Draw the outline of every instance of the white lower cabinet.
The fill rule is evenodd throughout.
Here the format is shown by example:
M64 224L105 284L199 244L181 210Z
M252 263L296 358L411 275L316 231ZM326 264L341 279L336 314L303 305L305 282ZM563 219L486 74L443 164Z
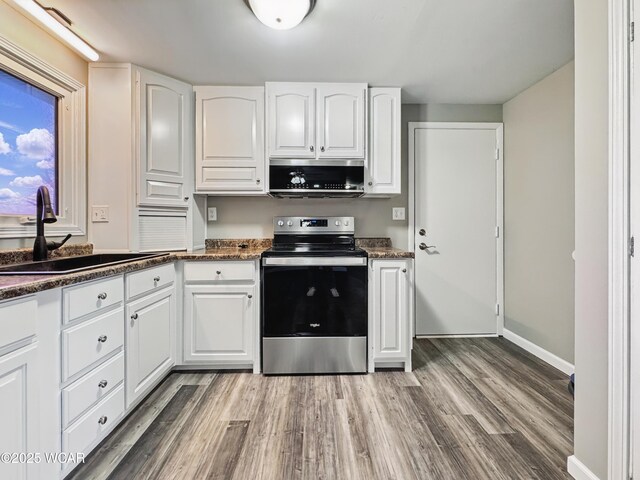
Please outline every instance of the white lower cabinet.
M126 309L126 398L127 408L131 407L162 379L175 363L175 289L173 285L165 289L147 296L128 305Z
M254 361L254 323L256 298L253 286L219 285L199 285L185 287L185 316L184 320L185 344L185 362L208 363L231 362L248 364Z
M220 368L242 368L253 367L254 374L260 372L259 352L259 285L256 280L258 270L256 261L252 260L232 261L185 262L184 267L183 354L183 364L193 366L210 366Z
M394 366L403 365L406 371L411 371L412 310L411 306L412 290L412 260L408 259L393 260L379 259L370 260L369 275L369 371L373 372L376 366Z
M37 356L36 352L37 344L33 343L0 357L0 453L26 454L39 452L38 431L38 383L36 369ZM15 462L0 462L0 478L16 480L39 479L39 467L35 462L28 463L17 458Z

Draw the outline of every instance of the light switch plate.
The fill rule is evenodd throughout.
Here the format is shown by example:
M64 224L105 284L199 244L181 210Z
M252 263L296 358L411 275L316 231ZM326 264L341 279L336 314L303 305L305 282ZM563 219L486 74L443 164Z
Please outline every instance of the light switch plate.
M91 212L91 219L93 223L102 223L109 222L109 205L93 205Z
M217 221L217 208L215 207L208 207L207 212L207 217L208 221Z
M392 219L400 221L405 220L405 208L403 207L394 207L392 210Z

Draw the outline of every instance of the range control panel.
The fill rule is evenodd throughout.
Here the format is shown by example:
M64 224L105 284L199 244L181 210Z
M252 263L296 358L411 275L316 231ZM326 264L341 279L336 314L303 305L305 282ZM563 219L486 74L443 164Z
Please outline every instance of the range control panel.
M274 217L274 234L354 234L355 229L354 224L354 217Z

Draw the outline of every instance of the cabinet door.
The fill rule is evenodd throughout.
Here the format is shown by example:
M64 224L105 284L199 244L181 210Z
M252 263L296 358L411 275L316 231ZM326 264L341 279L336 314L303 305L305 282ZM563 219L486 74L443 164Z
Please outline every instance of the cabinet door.
M0 423L2 430L0 437L0 452L19 453L38 452L38 408L35 402L39 397L37 378L35 370L36 366L36 344L32 344L0 357ZM8 463L0 462L0 478L22 480L39 478L38 465L24 462Z
M136 74L136 89L139 105L139 116L137 128L139 148L138 171L138 206L170 206L187 207L189 194L189 171L192 167L192 99L193 93L190 85L144 69L137 69Z
M401 193L401 146L400 142L401 128L400 124L401 118L401 97L399 88L370 88L369 93L369 148L365 174L365 195L374 196L384 196L397 195Z
M268 149L270 157L291 158L316 158L315 137L315 87L307 84L275 83L267 83L266 87L268 106Z
M318 158L365 158L365 109L367 88L366 84L319 84L317 91L317 126Z
M255 311L254 286L211 285L185 286L184 345L185 362L202 364L211 363L252 363L254 359L254 317Z
M370 297L371 305L370 314L373 318L371 325L370 338L373 360L391 360L404 361L409 358L411 330L410 325L410 296L409 283L410 267L408 261L382 260L373 260L371 269L372 277L370 284Z
M162 291L150 295L128 305L126 320L127 329L126 344L126 399L128 408L151 389L171 369L175 362L175 289L171 287Z
M228 193L266 193L264 146L264 87L195 87L196 101L196 187L198 191Z

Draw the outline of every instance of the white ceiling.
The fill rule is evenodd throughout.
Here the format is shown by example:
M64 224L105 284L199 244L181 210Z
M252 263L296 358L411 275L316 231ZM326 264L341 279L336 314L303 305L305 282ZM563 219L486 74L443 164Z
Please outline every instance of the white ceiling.
M73 28L99 50L104 61L129 61L176 77L194 84L258 85L268 81L360 81L376 86L402 86L404 103L503 103L573 59L573 0L318 0L315 9L298 27L288 31L276 31L263 26L241 0L45 0L44 5L57 7L74 21Z

